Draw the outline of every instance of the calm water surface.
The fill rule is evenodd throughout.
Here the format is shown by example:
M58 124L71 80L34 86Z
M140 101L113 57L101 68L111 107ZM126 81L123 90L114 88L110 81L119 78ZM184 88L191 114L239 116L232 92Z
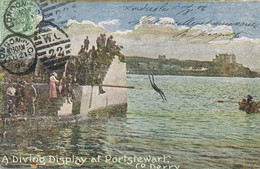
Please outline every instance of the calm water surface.
M114 117L107 119L93 119L87 122L76 124L66 124L60 125L37 122L20 122L15 124L11 124L2 129L2 135L0 144L1 160L4 155L26 157L30 156L37 157L46 157L50 156L65 157L82 157L89 158L81 167L88 168L136 168L137 161L131 163L130 158L139 157L156 157L171 156L164 161L143 162L143 168L153 168L160 165L169 168L179 165L182 169L199 168L260 168L260 114L255 114L249 115L237 109L237 104L233 103L217 103L216 100L240 100L242 96L246 97L247 93L253 95L255 100L260 100L260 79L236 78L208 77L166 76L155 76L156 83L164 92L168 100L167 102L163 102L159 94L154 91L151 87L147 76L143 75L129 75L128 81L128 85L134 85L135 89L128 89L128 108L127 117ZM58 163L51 163L46 160L45 166L58 167L79 167L79 166L72 162L67 165L58 165ZM7 165L7 167L28 167L28 166L17 163ZM105 161L106 155L111 155L115 161ZM92 157L102 157L99 162L91 161ZM128 157L125 160L117 161L120 157Z

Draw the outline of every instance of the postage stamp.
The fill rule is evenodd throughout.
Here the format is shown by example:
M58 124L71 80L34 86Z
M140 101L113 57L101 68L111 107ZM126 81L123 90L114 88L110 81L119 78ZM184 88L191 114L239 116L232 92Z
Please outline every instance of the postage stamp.
M36 30L37 25L39 22L37 16L42 17L40 8L34 0L13 0L8 4L7 8L3 6L5 10L4 17L4 21L3 21L6 28L8 30L13 33L17 33L22 34L28 36L33 35Z
M259 88L260 76L260 19L259 15L260 1L214 1L209 0L197 1L117 1L35 0L2 0L0 4L0 153L0 168L91 168L156 169L181 169L222 168L227 169L260 168L260 92Z

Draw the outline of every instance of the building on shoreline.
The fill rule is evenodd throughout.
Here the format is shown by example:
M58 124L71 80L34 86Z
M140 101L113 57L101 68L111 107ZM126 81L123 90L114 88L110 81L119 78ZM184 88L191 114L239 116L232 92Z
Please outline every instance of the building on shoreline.
M127 69L128 73L139 74L148 74L152 71L154 74L167 75L176 75L199 76L207 76L242 77L251 77L249 78L260 77L256 72L252 71L248 68L243 66L241 63L237 63L235 54L224 53L226 54L217 54L215 58L211 61L189 60L180 60L175 58L171 58L163 60L152 58L134 56L132 57L127 57Z
M158 58L160 60L166 60L166 55L159 55Z
M207 71L208 69L209 68L198 66L186 66L181 69L183 71Z
M236 58L235 54L227 53L223 53L219 54L216 54L216 58L212 60L214 61L212 62L220 63L224 63L222 62L229 63L236 63Z

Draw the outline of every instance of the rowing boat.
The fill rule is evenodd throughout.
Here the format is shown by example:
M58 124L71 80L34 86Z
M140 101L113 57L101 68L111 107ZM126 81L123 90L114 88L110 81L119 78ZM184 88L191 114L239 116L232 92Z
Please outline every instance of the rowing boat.
M249 114L258 113L260 112L260 102L258 101L253 101L250 103L246 103L248 102L244 99L241 99L243 100L238 103L239 104L239 108L238 106L239 110L240 110L244 111Z
M249 104L246 99L242 99L241 101L229 101L221 100L217 100L217 102L221 102L221 103L225 102L230 103L238 103L239 107L238 106L239 110L240 110L244 111L249 114L258 113L260 113L260 101L251 101Z

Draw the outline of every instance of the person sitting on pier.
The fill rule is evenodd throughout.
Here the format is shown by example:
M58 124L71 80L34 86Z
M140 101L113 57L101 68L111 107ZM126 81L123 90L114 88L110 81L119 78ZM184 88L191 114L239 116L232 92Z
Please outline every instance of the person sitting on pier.
M85 51L83 45L81 45L81 48L79 52L77 53L79 54L83 54Z
M95 60L97 57L97 52L94 45L93 45L91 50L90 51L90 56L92 60Z
M120 61L123 62L125 62L125 57L121 52L120 53L121 49L123 49L123 46L114 45L116 46L113 48L115 48L114 52L115 53L113 54L118 56Z

